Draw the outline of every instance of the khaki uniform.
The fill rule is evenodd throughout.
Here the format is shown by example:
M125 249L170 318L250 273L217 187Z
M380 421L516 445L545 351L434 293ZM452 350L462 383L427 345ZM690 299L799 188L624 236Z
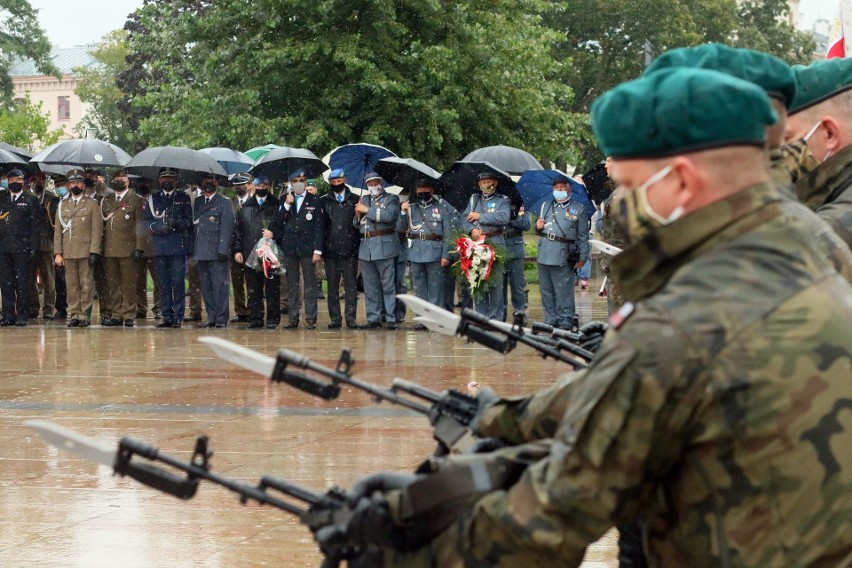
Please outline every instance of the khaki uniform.
M143 199L130 190L126 190L121 200L115 192L101 200L101 212L104 223L104 251L106 275L109 285L109 311L112 318L123 321L136 319L136 288L140 263L132 257L134 250L143 250L144 244L142 216Z
M65 265L68 305L68 319L86 320L86 311L92 307L93 299L93 275L89 265L89 254L100 254L103 234L103 221L98 203L92 198L81 196L76 204L73 196L69 195L61 201L57 210L57 216L54 234L54 253L62 255Z
M653 242L641 241L614 258L611 267L629 303L611 319L611 329L588 369L568 376L545 398L500 404L478 431L522 440L552 437L548 457L533 464L509 490L490 493L423 550L390 559L388 566L579 566L586 546L615 524L638 518L642 522L649 565L667 568L848 566L852 564L852 493L847 485L852 467L850 412L852 408L852 255L824 222L768 184L742 191L659 229ZM515 417L513 433L507 415Z

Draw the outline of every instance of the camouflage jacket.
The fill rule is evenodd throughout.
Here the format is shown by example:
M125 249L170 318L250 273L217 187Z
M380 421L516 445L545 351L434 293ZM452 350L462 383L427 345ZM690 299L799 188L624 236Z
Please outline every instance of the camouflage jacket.
M852 564L852 490L852 417L852 287L847 280L852 271L852 256L829 229L801 205L783 198L774 186L757 186L687 215L620 254L611 265L631 303L620 312L591 366L573 379L562 419L552 421L556 428L548 457L529 467L514 487L486 495L457 523L412 557L394 559L399 565L482 566L579 566L586 547L613 525L634 518L642 519L650 564L659 567L768 567L843 566ZM833 268L838 261L846 268L846 278Z
M852 248L852 144L851 144L824 162L796 184L796 191L801 201L829 223L838 235Z

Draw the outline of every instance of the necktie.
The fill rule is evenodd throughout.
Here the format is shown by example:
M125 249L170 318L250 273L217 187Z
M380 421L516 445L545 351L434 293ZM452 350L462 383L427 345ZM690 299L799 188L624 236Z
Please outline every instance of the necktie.
M209 204L210 200L209 196L208 198L205 198L205 204Z
M300 210L301 205L303 197L301 196L297 196L296 201L296 207L298 213Z
M262 206L264 202L264 200L263 198L259 198L258 201L259 206Z
M338 203L342 203L343 201L343 195L341 194L337 196L337 199Z

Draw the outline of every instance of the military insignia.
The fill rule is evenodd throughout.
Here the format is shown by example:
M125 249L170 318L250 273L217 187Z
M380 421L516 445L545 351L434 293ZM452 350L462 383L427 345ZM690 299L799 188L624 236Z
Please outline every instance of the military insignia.
M127 220L131 219L130 218L130 215L129 214L125 214L124 218Z
M490 209L495 209L496 207L496 203L492 202L490 202L487 204L487 208Z
M612 328L617 329L631 316L634 311L635 307L633 303L627 302L615 313L610 316L608 323Z
M306 220L310 221L314 218L313 217L311 213L307 213L305 219L306 217Z
M207 219L211 222L215 222L215 217L213 216L211 216Z

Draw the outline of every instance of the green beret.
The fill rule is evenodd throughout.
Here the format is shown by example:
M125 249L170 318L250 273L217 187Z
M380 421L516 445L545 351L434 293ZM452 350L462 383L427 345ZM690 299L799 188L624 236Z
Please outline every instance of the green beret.
M717 71L689 68L672 68L659 71L620 85L605 93L595 101L592 107L592 126L604 154L617 159L662 157L727 146L742 145L765 146L766 127L776 122L778 118L766 93L753 84Z
M689 67L716 70L750 82L764 89L768 95L789 106L796 94L796 77L792 67L779 58L763 52L742 48L734 48L720 44L706 44L701 46L674 49L662 54L645 69L645 75L667 68L676 67Z
M833 97L852 88L852 58L833 58L816 61L807 66L794 66L797 83L797 93L789 110L790 114L799 112Z

